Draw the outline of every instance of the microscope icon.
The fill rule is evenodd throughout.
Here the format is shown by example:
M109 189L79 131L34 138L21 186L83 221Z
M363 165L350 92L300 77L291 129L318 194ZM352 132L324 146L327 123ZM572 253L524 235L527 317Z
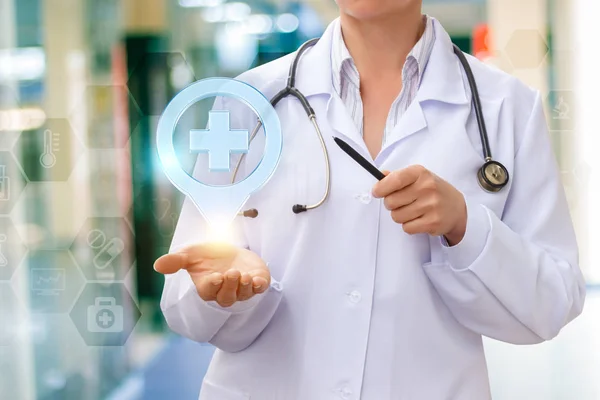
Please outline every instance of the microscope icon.
M570 119L570 107L564 99L563 96L560 96L558 104L554 107L553 111L554 115L553 114L553 119L558 120L566 120Z

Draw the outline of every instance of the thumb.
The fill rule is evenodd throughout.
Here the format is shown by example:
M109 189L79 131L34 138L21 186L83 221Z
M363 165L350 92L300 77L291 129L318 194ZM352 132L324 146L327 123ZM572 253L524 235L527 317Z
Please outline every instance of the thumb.
M186 268L188 264L188 257L187 253L170 253L162 256L155 261L154 265L154 269L158 272L162 274L173 274L177 272L181 269Z
M232 245L224 243L200 243L182 248L176 252L164 255L157 259L154 265L154 269L161 274L171 274L175 273L181 269L184 269L208 259L228 258L232 257L236 254L237 248Z

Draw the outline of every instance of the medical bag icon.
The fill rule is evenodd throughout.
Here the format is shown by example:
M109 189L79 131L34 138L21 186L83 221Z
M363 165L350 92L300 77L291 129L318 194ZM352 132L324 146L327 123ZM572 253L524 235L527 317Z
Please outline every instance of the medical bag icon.
M10 180L6 175L6 166L4 165L0 165L0 201L6 201L10 200Z
M96 297L94 305L88 307L87 314L87 328L89 332L96 333L118 333L123 332L123 307L116 304L116 299L113 297Z

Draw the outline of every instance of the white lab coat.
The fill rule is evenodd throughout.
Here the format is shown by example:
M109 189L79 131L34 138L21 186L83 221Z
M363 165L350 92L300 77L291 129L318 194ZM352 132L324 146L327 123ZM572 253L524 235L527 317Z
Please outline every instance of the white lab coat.
M298 101L290 96L277 106L284 137L282 160L270 183L253 195L244 208L257 208L261 214L255 219L237 218L238 244L249 248L268 262L274 280L266 293L227 309L200 299L185 270L166 278L161 307L172 330L193 340L212 343L217 349L203 383L200 400L321 400L330 399L397 400L482 400L490 397L482 335L515 344L532 344L551 339L583 309L586 285L578 266L578 251L567 204L547 132L540 95L512 77L469 57L479 88L493 156L510 171L510 184L499 193L489 194L480 188L475 175L483 162L481 144L465 75L442 26L435 20L436 40L418 95L389 137L374 162L380 169L395 170L419 163L457 187L465 196L468 215L466 235L460 244L449 248L437 237L407 234L391 218L381 201L369 195L375 180L335 145L331 136L341 136L369 159L369 154L341 99L332 90L330 59L332 26L300 62L297 85L314 107L331 159L331 196L322 207L297 215L290 210L295 203L310 204L321 198L325 185L325 166L318 138ZM270 97L285 86L291 55L246 72L239 77ZM205 222L189 200L185 202L172 247L205 240ZM226 100L215 106L231 110L232 126L253 128L256 116L239 102ZM263 135L258 135L250 150L245 172L251 171L262 155ZM195 173L199 176L206 167L201 158Z

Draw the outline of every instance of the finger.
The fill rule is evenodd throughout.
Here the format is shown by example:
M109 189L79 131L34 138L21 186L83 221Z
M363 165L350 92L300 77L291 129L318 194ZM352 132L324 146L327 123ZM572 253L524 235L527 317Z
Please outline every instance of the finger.
M265 278L259 277L254 277L252 280L252 284L253 292L256 294L260 294L265 292L269 287L269 283Z
M392 193L384 198L384 206L389 210L395 210L412 204L418 200L418 192L415 188L415 185L410 185L410 186Z
M383 198L394 192L402 189L416 182L421 172L424 168L420 166L412 166L399 170L393 171L380 181L375 184L372 191L373 196L377 198Z
M421 217L425 214L426 210L421 201L418 200L408 205L393 209L391 212L392 219L399 224L404 224Z
M241 274L238 270L228 270L224 275L224 281L221 288L217 294L217 300L218 304L224 307L228 307L234 304L237 300L237 291L240 278Z
M266 270L262 269L259 269L248 272L252 278L252 284L254 293L257 294L265 292L268 288L270 284L271 280L270 273Z
M220 273L212 273L201 278L200 282L197 286L197 290L201 298L206 301L211 301L216 300L218 292L221 288L224 281L224 276Z
M429 234L434 236L438 235L433 231L433 225L428 219L426 215L420 217L407 222L402 225L403 230L408 234L412 235L417 234Z
M237 301L242 301L247 300L253 296L254 294L252 286L252 278L249 273L245 273L241 275L240 283L238 288L237 297Z

